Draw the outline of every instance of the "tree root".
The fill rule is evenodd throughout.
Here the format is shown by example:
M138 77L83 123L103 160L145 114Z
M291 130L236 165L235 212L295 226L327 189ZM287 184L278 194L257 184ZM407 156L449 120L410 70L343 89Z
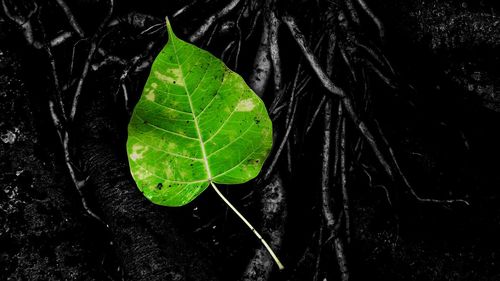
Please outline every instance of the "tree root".
M258 96L262 97L264 93L269 80L271 69L270 55L269 38L269 33L270 25L269 21L265 18L261 35L260 43L259 44L252 68L253 70L248 80L248 84L251 85L254 91Z
M383 43L385 30L381 22L363 0L330 1L338 13L325 12L328 30L313 38L307 39L292 16L279 10L274 0L258 2L230 0L226 5L205 20L189 37L189 41L196 42L207 36L202 45L209 46L218 30L235 30L236 34L226 46L221 56L228 64L233 61L236 69L239 62L242 41L250 38L260 20L263 26L248 84L262 98L268 90L275 95L269 110L273 121L282 125L275 137L277 141L266 171L256 184L264 184L260 194L261 216L264 235L269 237L273 248L279 249L285 236L284 227L287 215L283 171L277 164L284 149L287 148L287 169L292 178L293 156L302 137L306 137L322 112L324 121L321 181L321 214L324 222L319 226L319 250L315 259L316 270L313 279L321 280L322 248L325 244L334 253L341 280L346 281L350 278L347 254L351 238L349 195L349 174L363 153L363 145L367 144L381 168L390 181L403 184L410 195L418 202L449 205L457 202L467 204L465 200L439 200L420 197L411 186L399 165L394 152L377 121L366 122L372 99L365 79L371 71L390 88L397 89L401 87L397 79L397 74L381 50L369 42L361 43L355 30L362 24L357 7L366 13L378 30L378 37ZM164 209L160 209L148 203L136 188L123 155L117 155L114 148L120 140L108 137L119 135L115 130L118 126L105 110L112 106L108 98L98 97L83 110L80 103L90 73L110 64L121 65L123 69L114 88L115 97L122 90L125 110L129 111L129 89L125 79L132 73L147 68L153 60L152 51L155 45L152 41L143 52L129 60L114 56L101 48L102 39L123 23L142 30L141 36L153 34L165 28L161 20L149 15L133 13L112 19L114 0L110 0L110 9L92 37L88 38L64 0L56 0L66 16L72 31L66 31L51 40L46 40L42 25L43 40L39 41L33 33L32 17L38 10L37 5L25 16L16 15L2 0L2 6L6 16L18 25L27 42L35 48L45 50L49 59L55 94L49 99L49 110L64 152L64 160L87 213L109 227L125 276L131 280L217 280L211 264L180 234ZM73 52L80 42L87 42L88 48L80 74L62 86L51 47L67 42L74 34L81 39L74 44ZM292 79L281 69L288 61L282 61L279 29L281 24L285 25L302 53ZM241 280L268 280L273 267L272 260L263 247L256 249L246 268ZM302 132L296 129L303 99L308 92L313 75L328 94L321 96ZM94 194L102 213L103 220L89 206L81 190L88 183L96 187ZM240 27L240 20L248 8L253 15L246 37ZM322 43L324 37L328 38L326 68L321 63ZM172 14L177 17L191 10L199 1L193 1ZM75 89L67 107L63 101L63 91ZM217 22L235 11L239 12L236 21ZM359 135L346 139L349 124L354 125ZM338 79L340 66L334 60L335 54L339 54L339 64L348 72ZM72 159L82 159L85 168L78 168ZM360 167L368 175L370 184L372 175L361 162ZM390 204L392 200L386 186L377 185L383 188ZM106 58L99 62L94 61L97 53ZM309 45L314 38L318 40L313 50ZM312 75L302 66L307 61ZM70 69L72 77L74 58L73 53ZM333 123L335 123L335 137L332 142ZM338 105L336 120L332 115ZM361 95L356 97L356 89L360 89ZM359 142L350 146L350 139ZM272 75L273 87L268 87ZM72 155L76 147L78 158Z
M194 43L201 39L206 33L211 26L219 19L223 17L235 9L238 4L239 4L241 0L233 0L216 13L208 18L206 20L197 30L193 32L193 34L189 37L189 41Z
M336 217L333 212L335 202L330 194L331 184L330 175L331 171L330 164L331 145L332 103L331 97L326 101L324 115L324 126L322 162L322 190L321 194L322 202L322 211L326 226L330 234L328 240L333 240L333 246L335 254L337 258L337 262L341 275L341 280L345 281L349 280L349 271L347 265L347 260L345 254L345 248L342 239L339 235L336 228L339 223L339 218ZM335 164L338 160L339 154L335 154ZM338 123L342 125L342 120ZM335 165L333 171L336 171ZM340 115L339 120L343 117Z
M262 230L264 234L268 236L272 248L279 252L283 240L284 232L284 227L287 216L285 190L282 178L279 171L274 173L273 177L270 181L265 183L263 189L259 194L261 209ZM271 71L276 72L280 72L281 68L271 68L270 55L270 46L269 42L270 34L270 20L264 16L264 29L254 62L254 68L249 80L249 85L255 92L258 96L263 97L265 90L270 79ZM264 247L260 247L255 251L253 256L248 263L241 279L243 281L252 280L267 281L274 267L274 263ZM280 77L275 75L273 78ZM275 80L274 83L280 83Z
M261 208L262 231L265 236L269 237L270 245L275 251L279 251L282 243L284 232L284 223L287 217L285 192L283 183L279 174L275 174L271 181L265 185L263 189L259 193ZM270 274L274 267L274 263L268 252L264 247L259 247L254 253L243 274L242 281L265 281L269 279Z

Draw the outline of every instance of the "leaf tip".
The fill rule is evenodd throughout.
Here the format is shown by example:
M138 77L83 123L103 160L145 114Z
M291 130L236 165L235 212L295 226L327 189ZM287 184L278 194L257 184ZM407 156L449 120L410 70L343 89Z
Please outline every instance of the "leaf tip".
M168 33L169 40L173 38L175 38L175 33L173 31L172 27L168 18L168 16L165 17L166 23L166 25Z

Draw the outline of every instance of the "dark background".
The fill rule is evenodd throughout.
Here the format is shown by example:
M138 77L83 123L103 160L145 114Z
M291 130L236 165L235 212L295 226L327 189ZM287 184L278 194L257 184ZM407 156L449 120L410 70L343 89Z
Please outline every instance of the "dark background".
M259 192L263 185L259 180L239 186L222 188L230 199L260 229L265 225L284 225L280 256L287 268L283 272L259 273L253 278L241 277L259 244L256 239L212 191L208 190L191 204L178 208L153 206L135 189L127 169L125 146L128 115L120 88L119 78L138 54L146 61L157 53L168 39L164 29L145 35L139 33L185 5L188 1L116 1L111 20L122 19L98 44L108 53L96 53L90 61L96 65L112 56L123 58L125 64L114 63L90 70L86 78L75 122L65 128L71 133L70 153L80 179L87 179L82 195L89 206L105 223L101 223L86 212L65 164L64 152L49 112L48 103L56 91L46 50L26 41L21 26L1 12L0 20L0 280L315 280L341 280L329 240L319 247L317 240L322 223L320 198L321 194L322 117L318 119L307 138L299 130L308 124L312 108L326 92L304 60L287 28L281 24L279 38L284 83L292 82L297 62L302 59L304 72L312 78L305 90L308 96L299 102L299 116L294 126L293 164L290 174L285 151L277 163L286 195L287 221L262 222ZM414 190L421 196L439 199L465 199L470 203L425 204L407 195L399 183L388 180L369 149L365 148L360 159L351 151L346 154L353 168L349 172L351 235L345 251L352 280L500 280L500 204L499 200L500 118L500 29L499 4L495 1L394 1L366 1L385 26L385 39L378 45L397 72L393 79L401 86L392 88L378 78L366 79L372 99L369 112L360 114L367 119L376 117ZM73 47L79 40L75 35L52 49L62 86L69 85L63 92L63 103L70 104L77 79L82 71L93 35L107 14L107 1L79 0L67 2L88 38L75 46L74 73L69 72ZM320 20L322 1L277 2L277 15L291 13L315 43L326 23ZM43 41L41 25L48 39L72 29L56 1L37 1L38 10L31 20L36 40ZM199 1L194 7L172 21L179 37L185 39L211 15L225 5L225 1ZM237 71L246 79L250 75L263 24L258 20L254 33L242 45ZM123 83L128 87L130 109L138 99L149 71L133 67ZM230 26L227 31L217 29L209 45L206 38L196 43L219 57L236 33ZM362 29L354 35L376 41L377 30L367 17L362 15ZM4 0L15 14L25 15L34 2ZM339 64L335 74L340 84L349 91L348 70ZM254 13L242 17L242 37L247 37ZM353 125L347 128L347 140L351 149L359 136ZM274 125L279 139L283 136L283 116L278 116ZM130 13L150 15L144 22L125 20ZM234 22L239 13L237 9L217 22ZM274 98L269 86L263 98L269 107ZM323 48L318 57L323 66L326 62ZM233 55L225 63L234 70ZM324 1L341 7L342 1ZM364 169L368 171L374 182L369 182ZM389 191L390 205L384 190Z

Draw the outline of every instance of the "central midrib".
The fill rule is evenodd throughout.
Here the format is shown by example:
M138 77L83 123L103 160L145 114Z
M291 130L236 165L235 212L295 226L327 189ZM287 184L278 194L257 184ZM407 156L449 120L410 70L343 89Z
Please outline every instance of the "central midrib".
M204 165L207 173L208 179L206 179L210 182L212 181L212 177L208 162L207 155L205 148L205 144L202 138L202 137L196 116L195 117L194 109L191 98L190 93L187 88L186 86L186 82L184 79L184 75L183 73L181 64L180 64L175 45L174 40L171 40L175 55L177 62L178 65L181 70L181 77L183 81L183 86L185 90L188 100L190 107L191 113L193 117L194 123L200 144L201 148Z

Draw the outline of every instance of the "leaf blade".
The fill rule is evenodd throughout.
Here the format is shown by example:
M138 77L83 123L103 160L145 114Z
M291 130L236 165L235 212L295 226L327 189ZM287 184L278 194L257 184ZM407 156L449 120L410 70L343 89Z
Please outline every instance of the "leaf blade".
M139 188L149 200L157 204L169 206L180 206L188 203L204 191L210 183L233 184L243 183L257 176L272 145L272 124L262 100L250 89L241 76L227 68L221 61L208 52L175 37L168 20L169 41L154 62L142 95L134 110L129 126L129 137L127 141L127 150L132 174Z

